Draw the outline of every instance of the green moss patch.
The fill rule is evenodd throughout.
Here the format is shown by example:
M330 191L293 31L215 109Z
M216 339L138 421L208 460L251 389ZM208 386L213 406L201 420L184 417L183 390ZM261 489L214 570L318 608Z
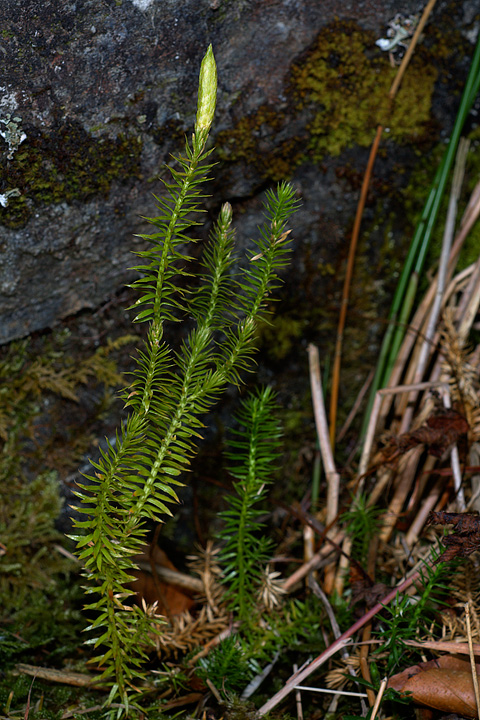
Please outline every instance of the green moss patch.
M107 196L113 180L122 181L132 177L140 178L141 138L133 135L120 135L115 138L94 138L77 123L66 122L48 133L29 134L10 161L5 160L2 170L5 189L18 188L21 196L9 198L8 206L1 212L1 222L8 227L20 227L26 223L37 206L65 201L79 200L84 201L96 195Z
M233 163L243 160L258 171L262 177L278 182L290 176L294 167L298 164L302 157L302 148L303 142L297 137L281 139L280 134L286 123L286 115L266 105L262 105L255 113L241 118L233 129L220 132L215 139L219 157L222 161ZM275 146L271 146L271 137L275 138Z
M293 91L301 107L309 106L313 112L313 118L308 127L310 139L309 146L316 160L327 154L336 155L353 144L367 146L371 144L376 126L380 123L387 129L391 138L396 141L417 141L429 134L429 126L431 102L437 71L419 46L409 66L408 71L393 103L389 102L388 93L399 68L391 67L386 55L375 48L375 37L373 33L362 30L354 23L336 22L325 27L319 35L315 44L306 56L292 68L291 80Z

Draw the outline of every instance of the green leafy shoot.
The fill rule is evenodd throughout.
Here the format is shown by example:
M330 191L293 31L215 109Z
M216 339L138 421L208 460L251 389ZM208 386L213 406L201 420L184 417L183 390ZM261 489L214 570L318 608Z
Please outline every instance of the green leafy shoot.
M252 671L239 637L235 635L231 635L225 639L206 657L200 659L196 672L203 679L208 679L227 697L231 693L243 688L251 678Z
M375 506L367 506L367 498L365 494L361 494L353 498L349 510L341 516L346 525L346 532L352 540L352 544L351 555L362 563L366 563L371 539L380 532L382 510Z
M266 496L268 484L272 482L275 466L279 456L281 433L279 424L275 417L275 396L269 387L248 396L237 415L240 428L232 431L227 456L232 463L230 470L235 479L234 492L228 499L228 509L220 514L225 524L221 534L225 544L221 556L224 566L224 580L228 587L226 595L241 621L247 621L251 615L265 576L265 568L270 556L271 544L262 532L263 524L258 520L263 511L256 507Z

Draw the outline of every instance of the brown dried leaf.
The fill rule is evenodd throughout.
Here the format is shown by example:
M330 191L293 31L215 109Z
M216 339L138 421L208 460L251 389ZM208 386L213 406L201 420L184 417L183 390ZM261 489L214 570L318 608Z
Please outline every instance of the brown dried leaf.
M136 594L137 600L140 604L142 597L149 606L156 602L158 613L170 617L181 614L193 607L194 601L188 594L181 589L160 580L150 573L140 569L130 572L136 579L128 585ZM158 565L174 570L176 569L164 551L156 545L150 554L146 552L135 557L137 561L153 562L153 569Z
M477 717L477 713L470 662L447 655L436 659L413 666L390 678L387 686L403 693L412 693L413 699L416 703L445 712L452 713L468 717ZM478 676L480 667L476 665Z
M436 457L441 457L452 445L457 443L460 437L468 432L469 426L464 416L452 409L443 409L431 415L427 420L425 424L410 433L406 433L399 436L391 438L388 444L381 453L381 463L391 464L410 449L420 444L424 444L430 454Z
M442 511L438 512L432 511L427 520L427 524L454 525L454 531L452 535L442 538L442 542L446 547L444 553L438 558L438 562L451 560L457 557L466 557L480 548L480 516L470 513L450 513Z
M369 609L388 593L388 589L386 585L382 583L374 583L370 577L357 562L352 562L350 566L350 583L352 592L351 603L353 605L360 601L364 601L367 608Z
M425 443L428 447L430 454L439 457L452 445L457 443L460 437L468 432L469 426L465 417L453 409L445 409L439 414L432 415L427 419L426 426L422 426L412 433L420 442Z

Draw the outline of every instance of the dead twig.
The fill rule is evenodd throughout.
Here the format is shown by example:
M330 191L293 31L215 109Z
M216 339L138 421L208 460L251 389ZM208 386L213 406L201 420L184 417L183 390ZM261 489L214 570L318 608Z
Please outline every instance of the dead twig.
M159 579L165 583L171 585L176 586L189 591L200 594L204 592L204 584L202 580L158 564L159 563L154 563L155 571ZM137 564L140 569L150 574L151 574L151 563L144 561L138 561Z
M338 508L340 489L340 477L336 470L329 434L322 389L318 348L310 343L308 349L311 388L316 428L327 482L327 495L326 524L329 526L334 524L338 514ZM325 584L328 592L334 583L333 566L326 571Z
M380 706L383 695L387 686L388 679L385 677L382 681L380 686L374 706L372 711L371 720L375 720L377 714Z
M279 691L259 709L258 714L261 717L271 710L297 686L313 672L326 663L329 658L348 644L352 636L367 623L399 594L403 593L417 581L421 576L420 571L415 571L411 576L401 583L391 591L378 603L368 611L316 658L312 661L302 670L291 676L282 689ZM430 565L434 563L427 563Z

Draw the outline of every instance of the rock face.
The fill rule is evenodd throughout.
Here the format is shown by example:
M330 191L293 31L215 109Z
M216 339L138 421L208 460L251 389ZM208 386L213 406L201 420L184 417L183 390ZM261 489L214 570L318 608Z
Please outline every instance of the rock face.
M0 343L31 333L85 307L95 307L128 280L133 250L141 242L132 235L147 231L139 216L156 214L152 192L162 192L156 176L169 155L182 150L184 136L193 126L200 59L209 43L213 43L219 74L218 108L214 136L221 161L208 206L212 216L222 200L230 200L237 211L239 237L247 237L260 215L262 190L283 177L292 177L304 195L302 212L297 216L295 236L309 252L295 246L297 288L316 270L336 265L353 212L367 150L356 154L347 148L356 143L367 146L377 122L375 88L384 96L393 69L375 43L399 8L406 16L417 10L418 1L356 2L288 0L82 0L3 0L0 7L0 55L6 70L0 83ZM394 141L431 147L441 130L448 133L457 104L450 96L463 82L471 53L478 3L439 4L409 78L400 114L390 116ZM457 42L435 55L440 36L437 27L448 27ZM379 164L378 177L391 177L392 144ZM321 292L323 270L315 281Z

